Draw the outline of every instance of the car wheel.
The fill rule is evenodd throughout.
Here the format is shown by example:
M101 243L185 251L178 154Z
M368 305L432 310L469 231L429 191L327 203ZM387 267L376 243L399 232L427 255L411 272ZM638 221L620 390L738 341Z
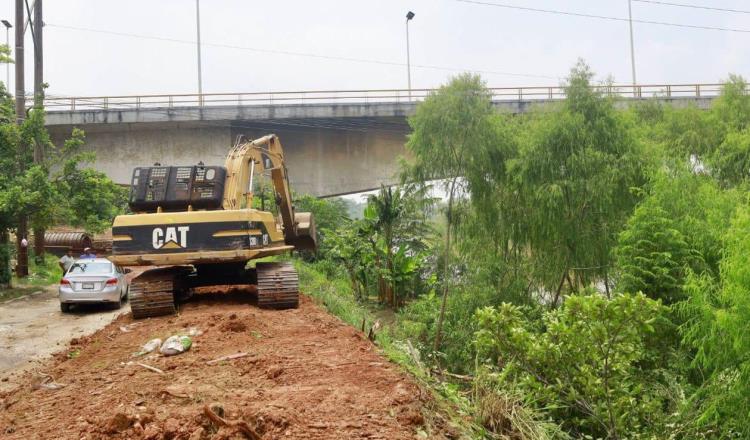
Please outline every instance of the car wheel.
M122 296L120 296L117 302L113 303L113 308L115 309L119 309L121 308L123 304L123 300Z
M64 313L69 313L71 308L71 305L66 303L60 303L61 312Z

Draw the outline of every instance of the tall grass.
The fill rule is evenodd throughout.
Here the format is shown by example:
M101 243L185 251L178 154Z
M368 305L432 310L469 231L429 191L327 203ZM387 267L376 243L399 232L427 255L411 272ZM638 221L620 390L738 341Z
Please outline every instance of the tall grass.
M370 311L355 300L351 285L344 275L325 262L319 263L307 263L300 260L293 260L298 271L300 279L300 284L302 292L312 297L321 304L331 313L354 327L360 328L364 325L367 330L373 325L374 319Z
M61 271L58 264L58 258L51 254L47 254L44 260L38 263L32 258L30 258L29 265L29 276L24 278L16 278L14 277L10 279L10 287L6 288L0 288L0 301L6 300L30 294L39 291L48 286L53 285L58 283L62 275Z

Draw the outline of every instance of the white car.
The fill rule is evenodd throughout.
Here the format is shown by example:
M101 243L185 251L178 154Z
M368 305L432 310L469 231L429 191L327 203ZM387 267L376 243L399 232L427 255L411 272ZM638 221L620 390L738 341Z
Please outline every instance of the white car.
M129 284L125 276L131 270L122 268L103 258L77 259L60 281L59 294L61 309L63 313L69 312L72 304L93 303L109 303L119 309L127 299L129 291Z

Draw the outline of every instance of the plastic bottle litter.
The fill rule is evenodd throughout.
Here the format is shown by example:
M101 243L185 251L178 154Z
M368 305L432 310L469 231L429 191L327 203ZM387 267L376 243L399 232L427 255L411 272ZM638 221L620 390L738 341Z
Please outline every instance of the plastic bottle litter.
M192 340L189 336L181 335L172 335L161 345L160 352L161 353L166 356L170 356L179 354L189 350L192 344Z
M159 348L162 344L162 339L156 338L149 341L143 345L140 351L134 354L134 356L141 356L150 353Z

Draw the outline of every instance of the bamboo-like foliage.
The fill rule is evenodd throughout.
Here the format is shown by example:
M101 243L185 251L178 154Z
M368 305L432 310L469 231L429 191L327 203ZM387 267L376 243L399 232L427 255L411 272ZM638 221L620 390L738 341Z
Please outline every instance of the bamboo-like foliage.
M441 347L442 330L450 282L452 244L451 237L456 224L454 208L456 199L465 192L465 182L464 177L474 162L479 159L478 152L487 149L486 145L492 145L494 141L493 111L490 94L482 80L476 75L464 74L455 78L448 84L429 96L417 109L416 114L408 120L413 131L407 143L407 148L412 154L414 159L405 172L406 180L425 183L429 181L439 179L440 185L447 196L445 243L443 258L442 299L436 334L433 346L436 351Z
M616 241L616 235L634 208L637 198L631 188L642 186L645 181L643 170L644 161L638 145L610 100L594 91L591 86L592 73L585 64L579 63L571 72L566 89L567 97L559 111L537 118L516 162L509 172L513 177L513 183L518 192L523 194L525 208L523 229L533 258L542 257L544 266L538 273L544 281L546 289L555 291L554 303L558 300L563 284L567 283L570 290L574 291L596 280L607 281L611 265L611 251Z
M750 422L747 417L750 406L750 335L746 329L750 319L750 210L746 205L737 210L730 229L724 235L725 248L718 281L707 274L693 274L689 277L686 289L689 299L678 306L686 323L682 328L685 344L694 349L693 365L705 379L695 396L699 409L697 418L691 422L700 426L717 427L724 436L719 438L729 438L729 433L733 431L739 434L739 438L750 438Z

